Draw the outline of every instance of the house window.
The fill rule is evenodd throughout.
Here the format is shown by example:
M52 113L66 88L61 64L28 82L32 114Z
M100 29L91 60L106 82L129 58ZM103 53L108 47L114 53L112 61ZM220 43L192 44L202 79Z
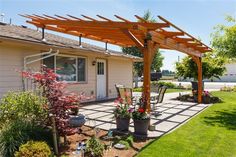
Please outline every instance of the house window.
M97 74L100 75L104 75L104 63L102 62L97 62Z
M78 66L77 64L78 72L78 81L81 82L85 82L86 80L86 76L85 78L86 72L86 62L85 58L78 58L77 61Z
M58 80L61 81L76 81L76 58L72 57L56 56L56 73L59 75Z
M77 57L71 56L62 56L58 55L60 56L55 56L49 57L43 60L43 64L47 66L48 68L55 69L56 73L59 75L58 79L59 81L78 82L85 82L86 80L86 58Z

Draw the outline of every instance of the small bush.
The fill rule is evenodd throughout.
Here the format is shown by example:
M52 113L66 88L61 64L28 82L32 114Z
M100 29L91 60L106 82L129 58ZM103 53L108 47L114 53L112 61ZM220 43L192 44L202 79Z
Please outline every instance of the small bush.
M43 128L39 126L33 125L33 124L29 122L24 122L19 120L17 121L13 121L15 122L8 124L10 125L5 125L3 130L1 130L0 135L0 156L8 157L12 157L13 156L15 151L17 151L20 146L30 140L41 141L45 141L51 146L53 146L53 143L51 131L47 129Z
M130 136L124 136L120 138L118 138L115 142L115 143L119 143L125 145L125 149L129 149L132 145L133 147L133 139L134 141L133 136L129 135Z
M134 87L133 92L142 92L143 91L142 87L137 87L139 88L135 88Z
M225 86L221 88L220 91L229 92L235 91L233 90L235 89L231 87L227 87Z
M45 142L34 141L31 141L27 142L27 143L20 146L19 151L15 153L15 157L31 157L35 156L40 157L49 157L51 155L51 151L49 147Z
M154 86L160 85L165 86L168 88L177 88L177 86L173 83L169 82L165 82L157 81L159 82L155 81L150 84Z
M234 92L236 92L236 86L234 86L233 89Z
M88 156L98 157L102 157L103 156L104 146L99 140L100 139L98 139L94 136L86 142L86 147L85 151Z
M46 108L45 110L43 106L46 102L45 99L39 97L30 92L10 92L5 95L2 99L0 103L0 129L4 124L11 123L14 121L18 121L20 119L24 121L30 121L31 123L38 122L45 122L45 121L47 114Z

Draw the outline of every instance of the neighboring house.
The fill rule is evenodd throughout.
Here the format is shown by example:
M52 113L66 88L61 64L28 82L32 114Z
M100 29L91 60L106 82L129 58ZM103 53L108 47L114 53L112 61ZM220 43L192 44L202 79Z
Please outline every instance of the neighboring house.
M84 43L80 47L79 41L66 38L53 34L45 33L45 40L42 40L42 32L21 26L11 25L0 23L0 98L4 94L9 91L22 90L24 87L24 82L18 71L23 70L25 64L25 69L29 70L40 71L40 64L44 64L51 68L61 68L56 71L60 75L59 80L63 80L69 83L68 88L70 91L77 92L84 92L88 95L95 95L93 100L115 98L117 95L115 87L115 84L122 84L129 87L132 87L133 73L133 63L142 61L142 58L124 54L122 52L118 52L95 46ZM42 55L48 50L53 49L52 54ZM27 59L27 56L33 55L35 54L40 56L31 57ZM57 51L58 49L60 54L54 55ZM26 64L34 60L37 60L30 64ZM41 59L47 56L44 60ZM50 57L46 55L53 55Z
M220 77L220 80L218 81L227 82L236 82L236 63L228 63L224 66L226 67L226 71L224 75Z

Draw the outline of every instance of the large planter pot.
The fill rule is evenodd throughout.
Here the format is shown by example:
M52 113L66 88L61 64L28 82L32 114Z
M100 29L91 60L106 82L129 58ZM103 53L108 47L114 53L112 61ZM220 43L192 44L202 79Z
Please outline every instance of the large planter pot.
M117 117L116 120L116 122L117 130L122 131L128 131L129 130L130 118L121 118Z
M198 82L194 81L191 82L192 86L192 89L197 91L198 89ZM204 82L202 82L202 88L204 91Z
M203 99L203 103L205 104L209 104L210 102L210 96L204 96L202 97Z
M194 102L198 102L198 95L196 94L193 95L194 101Z
M139 135L147 135L148 128L150 123L150 119L146 119L142 120L134 120L134 134Z
M85 124L86 120L84 115L80 114L76 116L70 116L69 121L70 126L73 127L81 127Z

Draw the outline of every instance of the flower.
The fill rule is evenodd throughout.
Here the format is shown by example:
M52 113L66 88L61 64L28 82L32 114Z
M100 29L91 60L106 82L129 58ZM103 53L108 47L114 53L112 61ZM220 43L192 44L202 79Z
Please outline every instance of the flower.
M144 109L143 108L139 108L138 111L138 112L143 113L144 113Z
M135 110L133 108L129 108L128 111L130 113L131 113Z
M203 96L210 96L210 95L209 91L203 91Z
M128 103L121 98L119 98L115 100L114 103L116 106L117 107L113 110L115 111L113 112L115 117L118 118L130 118L132 114L130 114L134 111L133 110Z

